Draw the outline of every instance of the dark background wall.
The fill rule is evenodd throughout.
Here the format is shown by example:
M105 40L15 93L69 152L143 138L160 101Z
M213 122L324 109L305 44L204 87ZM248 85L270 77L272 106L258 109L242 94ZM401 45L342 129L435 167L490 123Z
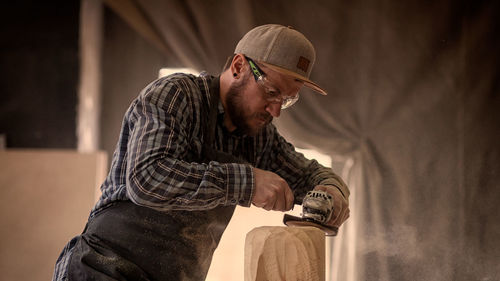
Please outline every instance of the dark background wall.
M0 81L0 134L6 134L7 147L20 148L76 148L76 118L78 75L79 69L78 47L79 29L79 1L22 1L10 1L3 5L0 14Z
M106 151L110 160L119 137L120 125L126 110L132 101L146 85L158 77L159 71L162 67L176 67L168 59L166 55L162 53L148 42L110 9L104 5L103 23L102 76L102 106L100 122L100 148Z

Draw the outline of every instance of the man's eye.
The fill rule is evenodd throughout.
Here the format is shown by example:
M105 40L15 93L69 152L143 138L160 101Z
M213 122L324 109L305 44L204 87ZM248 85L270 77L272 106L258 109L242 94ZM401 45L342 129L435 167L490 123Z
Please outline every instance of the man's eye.
M275 97L279 96L279 93L277 91L270 89L268 89L267 94L271 97Z

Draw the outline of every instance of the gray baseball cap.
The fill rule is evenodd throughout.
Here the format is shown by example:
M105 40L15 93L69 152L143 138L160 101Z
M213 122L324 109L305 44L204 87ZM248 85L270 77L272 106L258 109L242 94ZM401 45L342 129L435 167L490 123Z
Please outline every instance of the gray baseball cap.
M289 26L288 27L275 24L269 24L258 26L246 33L236 46L234 53L238 54L243 54L252 59L274 70L284 74L289 75L303 82L305 86L314 90L321 94L326 95L326 91L309 79L311 71L315 61L315 51L311 42L301 33Z

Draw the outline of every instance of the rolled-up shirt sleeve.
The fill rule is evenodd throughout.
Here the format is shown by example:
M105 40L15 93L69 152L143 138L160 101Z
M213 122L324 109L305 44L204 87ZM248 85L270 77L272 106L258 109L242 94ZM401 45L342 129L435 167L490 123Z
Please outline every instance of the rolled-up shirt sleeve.
M186 93L186 89L174 83L169 83L150 86L145 89L133 107L128 121L130 134L127 148L126 165L126 185L127 197L136 204L160 210L180 209L189 210L197 210L210 209L220 205L249 204L254 183L253 168L249 164L223 163L213 161L208 164L204 163L188 162L183 160L189 149L189 136L193 122L194 110L199 110L199 101L193 102Z

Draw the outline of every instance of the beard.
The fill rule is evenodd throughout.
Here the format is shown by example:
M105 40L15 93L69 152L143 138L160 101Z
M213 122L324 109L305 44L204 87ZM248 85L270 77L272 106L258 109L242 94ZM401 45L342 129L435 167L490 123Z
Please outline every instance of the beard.
M243 99L243 92L248 84L249 76L246 76L237 83L233 83L228 90L226 104L227 102L227 109L225 109L229 115L231 121L237 128L240 132L246 135L253 136L257 135L264 127L272 121L272 116L268 112L260 113L252 113L250 109L245 103ZM251 124L251 120L260 120L265 120L263 125L260 126Z

